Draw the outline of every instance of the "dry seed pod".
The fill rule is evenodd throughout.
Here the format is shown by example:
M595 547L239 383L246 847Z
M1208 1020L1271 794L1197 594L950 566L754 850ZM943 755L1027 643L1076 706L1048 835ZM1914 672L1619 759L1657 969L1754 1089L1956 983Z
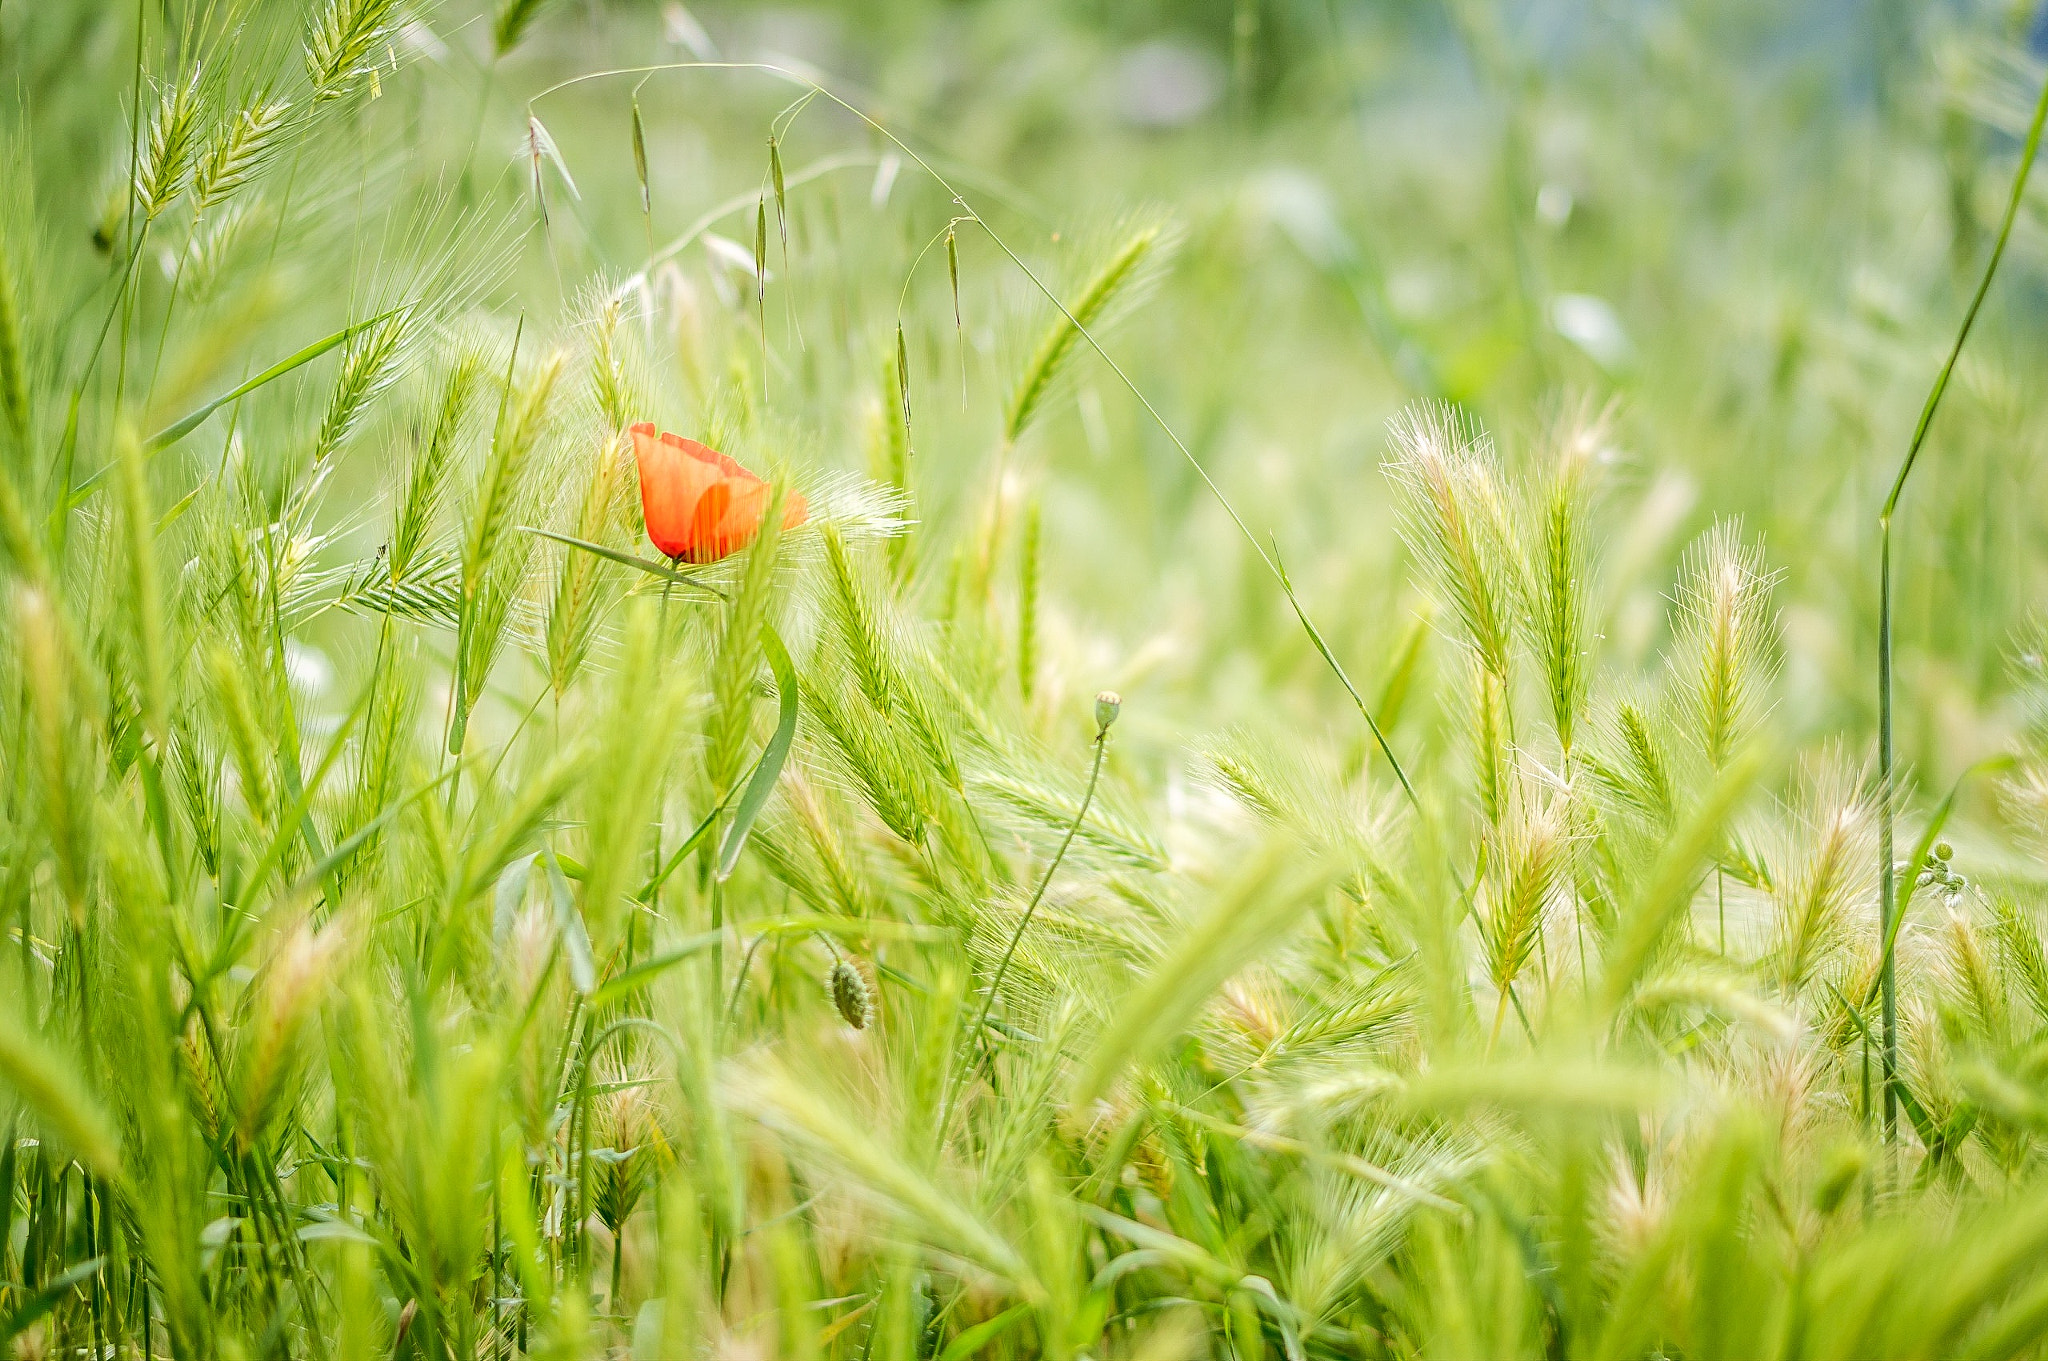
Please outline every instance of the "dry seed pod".
M845 1022L852 1028L858 1030L865 1029L872 1017L872 999L867 981L859 969L844 958L835 962L828 976L827 987L834 1005Z

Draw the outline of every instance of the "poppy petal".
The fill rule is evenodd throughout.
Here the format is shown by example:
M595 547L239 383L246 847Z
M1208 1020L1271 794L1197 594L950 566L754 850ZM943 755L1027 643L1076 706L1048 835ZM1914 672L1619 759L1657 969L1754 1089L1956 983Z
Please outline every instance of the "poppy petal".
M689 545L684 554L692 563L707 563L716 561L726 556L738 546L728 543L725 523L732 498L731 482L722 481L711 485L697 501L689 524Z
M649 421L631 426L640 483L643 513L649 540L666 556L700 565L715 562L750 545L757 535L773 492L771 486L730 458L697 441L660 431ZM786 529L804 523L809 511L803 496L791 490L785 500L781 522Z
M660 437L661 442L691 458L713 465L723 474L744 479L759 480L741 465L727 456L697 441L663 431ZM648 425L650 431L654 428Z
M671 558L682 556L692 545L690 530L698 503L705 491L720 480L721 474L716 465L691 456L665 438L655 438L653 426L645 423L632 427L644 518L650 540L659 551Z

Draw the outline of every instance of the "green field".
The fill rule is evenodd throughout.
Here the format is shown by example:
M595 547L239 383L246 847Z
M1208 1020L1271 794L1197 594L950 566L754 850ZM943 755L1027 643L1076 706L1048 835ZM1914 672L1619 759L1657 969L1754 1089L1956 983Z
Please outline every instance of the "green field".
M782 5L644 0L0 0L0 1356L203 1361L1146 1359L2048 1357L2048 558L2048 175L2029 177L2048 107L2048 9L2022 0L903 0Z

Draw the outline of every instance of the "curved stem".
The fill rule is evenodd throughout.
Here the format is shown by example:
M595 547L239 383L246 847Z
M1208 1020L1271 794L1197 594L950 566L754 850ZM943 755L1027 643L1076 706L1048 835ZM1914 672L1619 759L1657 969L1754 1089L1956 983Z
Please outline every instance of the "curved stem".
M1085 818L1096 790L1103 761L1108 728L1100 726L1093 742L1094 750L1089 778L1082 802L1054 856L1048 864L1013 933L993 977L970 1035L978 1037L985 1025L1008 968L1033 915Z
M2048 119L2048 82L2044 82L2015 175L2000 231L1950 351L1927 396L1901 466L1880 514L1880 609L1878 651L1880 802L1880 868L1879 929L1888 940L1897 899L1895 848L1896 783L1893 732L1893 660L1891 526L1907 480L1924 445L1935 414L2006 249ZM1896 990L1895 961L1888 950L1881 971L1883 1042L1884 1124L1887 1143L1894 1138L1897 1091Z
M767 938L768 932L762 930L748 946L742 958L740 967L721 1021L721 1030L729 1030L736 1018L737 1009L751 969L752 961L758 948Z

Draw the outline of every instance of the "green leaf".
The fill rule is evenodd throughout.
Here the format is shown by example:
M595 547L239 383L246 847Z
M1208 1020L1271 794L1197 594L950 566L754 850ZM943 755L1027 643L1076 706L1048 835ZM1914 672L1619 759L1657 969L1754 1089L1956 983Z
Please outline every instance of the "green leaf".
M635 896L638 901L644 904L652 903L656 894L669 875L700 845L713 829L716 821L731 800L729 795L719 802L704 818L690 835L668 858L656 874L647 881Z
M383 1241L364 1230L355 1223L340 1219L317 1219L298 1230L295 1236L301 1242L320 1242L335 1241L361 1244L372 1247L380 1247Z
M268 876L281 864L286 853L299 836L324 781L345 749L347 738L368 707L373 688L366 686L349 712L336 727L314 772L280 820L267 847L254 868L228 898L237 905L246 907ZM330 873L333 867L323 855L323 865Z
M586 1007L595 1012L616 1004L644 989L669 969L722 939L725 934L723 930L704 932L685 938L673 949L649 958L605 983L590 994Z
M499 1163L497 1203L511 1251L507 1253L530 1307L544 1324L552 1320L555 1295L553 1282L545 1267L540 1235L529 1193L529 1174L522 1149L516 1141L507 1141Z
M1939 1155L1940 1135L1932 1119L1918 1100L1910 1091L1903 1079L1895 1078L1893 1084L1901 1104L1921 1141L1935 1157Z
M564 875L551 850L540 852L546 869L558 926L568 958L569 976L578 994L589 995L596 986L596 968L593 950L583 919L576 909Z
M1640 980L1673 923L1685 912L1698 885L1698 865L1707 858L1724 824L1761 772L1761 755L1749 749L1732 760L1683 824L1668 840L1621 919L1607 951L1606 976L1601 996L1610 1011L1618 1011Z
M937 1361L964 1361L976 1355L1030 1314L1031 1305L1019 1304L962 1332L951 1341L940 1355Z
M779 712L778 724L748 782L720 850L717 875L721 881L730 877L747 838L780 775L794 737L798 715L798 678L785 646L771 625L762 623L762 647L775 677L778 692Z
M1104 1025L1072 1089L1071 1103L1084 1110L1108 1090L1127 1065L1146 1059L1168 1044L1179 1028L1189 1024L1215 991L1287 932L1309 907L1328 880L1324 868L1313 859L1295 859L1292 847L1276 840L1242 861L1237 872L1215 891L1207 908L1181 931L1173 948L1163 954L1149 975L1134 981Z
M917 923L821 914L805 914L739 923L738 928L742 934L758 933L771 936L825 934L852 941L913 941L938 942L950 938L946 928Z

